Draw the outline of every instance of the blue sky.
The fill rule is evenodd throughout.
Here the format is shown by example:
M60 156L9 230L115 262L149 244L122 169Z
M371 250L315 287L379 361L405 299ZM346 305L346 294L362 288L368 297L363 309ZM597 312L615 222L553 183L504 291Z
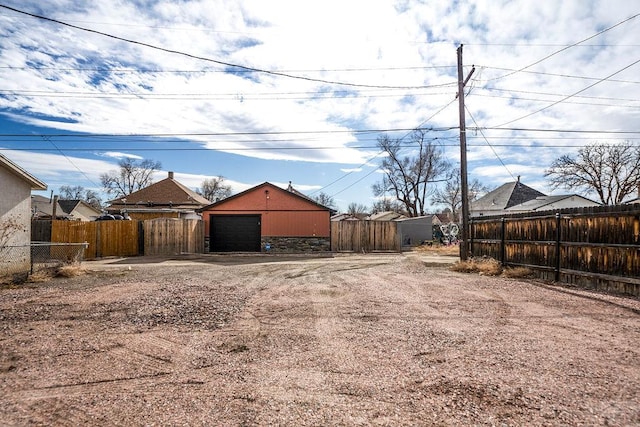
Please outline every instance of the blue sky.
M522 182L551 194L543 173L555 158L593 142L639 141L640 107L640 25L639 8L628 0L508 1L314 1L174 0L142 1L0 0L0 4L93 31L89 32L0 7L0 152L48 184L56 194L61 185L79 185L100 191L100 174L116 169L120 157L148 158L162 162L156 180L173 171L177 180L195 190L205 178L222 175L236 193L266 181L285 187L290 180L297 189L312 196L322 192L332 196L342 211L352 202L370 206L375 200L370 186L381 179L376 139L383 132L399 138L415 127L427 127L454 166L459 162L456 48L464 43L465 76L475 64L475 72L466 87L469 175L492 189L521 175ZM572 192L558 189L553 194Z

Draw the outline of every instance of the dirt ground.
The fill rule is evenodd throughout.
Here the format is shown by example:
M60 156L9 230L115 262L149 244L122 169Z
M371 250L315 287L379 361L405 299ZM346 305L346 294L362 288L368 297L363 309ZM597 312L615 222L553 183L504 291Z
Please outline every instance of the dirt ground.
M236 426L271 425L303 426L372 425L495 425L499 426L606 425L640 425L640 301L530 281L461 274L446 269L449 258L412 253L399 254L339 255L329 257L208 255L176 259L138 258L83 263L89 274L0 289L0 424L5 425L213 425Z

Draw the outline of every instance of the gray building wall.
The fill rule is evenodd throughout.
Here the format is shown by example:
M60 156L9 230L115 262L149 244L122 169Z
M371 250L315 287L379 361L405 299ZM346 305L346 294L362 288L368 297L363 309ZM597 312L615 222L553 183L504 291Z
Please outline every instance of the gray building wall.
M7 276L18 274L28 274L30 270L30 245L31 223L31 185L27 182L6 169L0 166L0 206L0 271L0 275Z
M428 216L423 217L409 218L398 220L398 232L401 237L402 246L417 246L426 241L431 241L433 237L432 217Z

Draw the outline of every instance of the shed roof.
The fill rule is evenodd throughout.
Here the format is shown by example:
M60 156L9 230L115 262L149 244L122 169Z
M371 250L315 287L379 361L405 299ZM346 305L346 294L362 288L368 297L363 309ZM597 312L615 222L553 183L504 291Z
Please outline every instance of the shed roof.
M47 184L46 184L4 156L5 155L0 154L0 165L12 173L25 181L30 184L32 190L47 190Z

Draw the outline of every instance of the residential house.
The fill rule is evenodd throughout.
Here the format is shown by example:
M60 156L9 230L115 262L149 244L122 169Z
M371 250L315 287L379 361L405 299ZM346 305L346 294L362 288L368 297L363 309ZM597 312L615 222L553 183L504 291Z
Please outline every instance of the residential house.
M3 278L29 275L31 264L31 252L30 248L31 236L31 190L47 190L47 185L4 156L0 153L0 192L1 196L0 201L0 271Z
M501 215L508 213L507 209L545 195L544 193L527 186L520 181L520 176L517 181L506 183L475 201L470 202L470 217Z
M519 176L517 181L504 184L477 200L471 203L470 210L470 217L475 217L497 215L503 215L528 212L584 207L599 206L600 204L582 196L575 194L549 196L522 183Z
M383 211L385 212L380 212L372 214L366 218L367 220L376 221L390 221L400 219L407 218L406 216L400 213L391 211Z
M332 222L347 221L355 221L362 220L365 218L360 218L359 216L348 213L339 213L341 214L336 214L334 215L330 218Z
M109 207L105 210L110 214L127 214L129 218L141 220L160 218L200 219L200 215L196 211L212 203L205 198L174 179L174 172L168 172L168 177L126 196L109 201Z
M55 211L55 219L60 220L92 221L101 215L101 210L95 208L88 203L82 200L61 200L56 197L47 197L36 195L31 196L31 205L32 219L37 220L50 220L54 218Z
M330 251L330 218L332 210L310 199L291 187L284 189L268 182L265 182L247 190L199 209L205 223L206 246L210 252L299 252Z
M540 196L528 201L511 207L505 210L509 213L534 212L549 210L557 210L578 207L583 207L600 206L601 204L579 195L572 194L570 195L544 196Z

